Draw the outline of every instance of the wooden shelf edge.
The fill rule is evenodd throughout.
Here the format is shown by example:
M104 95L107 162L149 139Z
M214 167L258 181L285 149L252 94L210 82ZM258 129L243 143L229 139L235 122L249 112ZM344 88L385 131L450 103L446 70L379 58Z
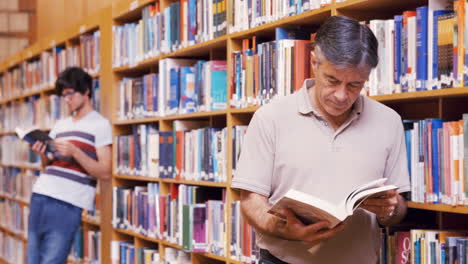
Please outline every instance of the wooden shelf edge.
M22 204L24 206L29 206L29 202L19 199L11 197L6 195L1 195L0 193L0 198L16 202Z
M169 183L173 183L191 185L199 186L214 187L222 187L226 188L227 186L227 182L221 182L203 181L199 181L180 179L163 178L155 177L136 176L130 175L114 174L114 177L117 179L133 180L137 181L150 182Z
M125 18L129 13L141 11L142 8L147 5L154 2L154 0L120 0L122 1L118 1L113 5L112 12L112 16L113 20L121 20Z
M98 227L100 227L100 222L95 221L87 218L88 217L83 216L82 218L82 222L84 223Z
M230 261L230 259L226 257L221 256L211 253L207 252L203 253L199 252L190 252L193 254L197 254L208 258L217 260L226 262Z
M442 98L460 96L468 96L468 87L461 87L459 88L449 88L433 90L424 91L420 91L400 93L385 95L370 96L370 98L383 103L386 102L402 101L415 100L420 100L436 98Z
M169 121L187 119L205 117L217 116L221 115L225 115L231 111L228 109L223 109L225 110L205 111L183 114L170 115L161 117L149 117L136 119L126 120L116 120L111 123L114 125L130 125L134 124L147 123L163 121Z
M16 233L6 228L0 226L0 231L2 231L7 234L23 241L23 242L27 242L27 238L25 237L21 234Z
M131 175L115 174L114 172L114 178L119 179L133 180L137 181L154 182L160 182L161 178L154 177L138 176Z
M409 201L406 203L408 204L408 208L418 209L434 211L443 212L453 213L464 214L468 214L468 207L466 206L456 206L441 204L436 204L420 203Z
M131 236L137 238L151 242L161 244L165 246L182 250L183 248L182 246L175 244L169 242L164 240L153 238L148 237L134 232L133 231L116 228L113 228L116 232ZM189 252L192 254L196 254L200 255L213 259L227 262L231 260L226 257L220 256L219 256L215 254L207 252L202 253L200 252Z

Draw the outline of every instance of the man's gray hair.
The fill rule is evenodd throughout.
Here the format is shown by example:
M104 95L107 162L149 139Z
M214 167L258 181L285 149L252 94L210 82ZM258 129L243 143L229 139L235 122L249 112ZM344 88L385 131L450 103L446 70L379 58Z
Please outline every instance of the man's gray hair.
M343 16L332 16L325 21L317 31L314 44L315 50L319 47L319 52L332 64L336 66L361 66L366 65L375 68L378 63L378 42L372 31L366 26L353 19Z

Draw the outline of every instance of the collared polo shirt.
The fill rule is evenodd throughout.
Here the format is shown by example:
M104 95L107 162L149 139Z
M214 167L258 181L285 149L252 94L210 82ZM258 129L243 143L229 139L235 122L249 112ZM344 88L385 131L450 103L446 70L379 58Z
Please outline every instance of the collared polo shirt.
M321 198L335 204L340 203L352 190L361 185L383 177L388 178L386 183L398 186L401 193L410 190L403 125L400 116L393 110L382 104L363 96L358 97L354 105L349 119L336 130L322 117L313 104L308 93L308 89L313 89L314 80L308 79L299 91L262 107L255 113L246 132L237 168L232 183L232 187L257 193L266 196L270 205L274 204L290 189L295 189ZM362 209L357 209L343 230L322 244L314 254L307 251L311 246L299 241L290 241L274 237L258 232L257 243L260 248L266 249L280 259L289 263L376 263L380 246L378 224L374 214Z

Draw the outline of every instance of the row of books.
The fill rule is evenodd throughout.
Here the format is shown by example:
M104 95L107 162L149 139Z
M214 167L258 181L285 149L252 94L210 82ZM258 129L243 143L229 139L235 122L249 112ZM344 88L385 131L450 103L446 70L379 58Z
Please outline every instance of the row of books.
M174 121L173 126L173 131L158 131L153 127L149 125L141 125L133 126L133 134L117 136L115 141L117 145L116 157L117 173L152 177L207 181L225 182L227 179L227 164L226 160L227 150L227 129L207 127L208 123L201 121Z
M226 242L226 214L224 201L224 190L213 188L194 186L171 184L169 194L162 194L157 183L149 183L145 186L123 187L114 187L113 194L113 226L116 228L130 230L148 237L157 238L182 246L186 251L203 252L209 252L221 256L226 256L225 246Z
M232 259L246 263L257 263L260 259L260 250L256 243L256 234L255 230L247 221L242 215L240 205L240 201L236 201L231 203L231 232L230 251L230 255Z
M69 115L69 111L65 101L60 97L56 95L51 95L49 96L35 96L29 97L27 101L23 102L15 102L10 105L0 108L0 125L2 130L6 132L11 132L17 127L29 128L34 126L44 128L50 128L59 120Z
M169 247L164 247L164 258L158 249L154 249L145 247L136 247L133 242L123 241L111 241L111 259L112 263L119 264L157 264L161 263L170 264L182 264L191 263L191 257L190 253L180 250Z
M87 72L91 75L99 74L100 70L100 32L101 31L97 30L89 34L81 35L79 39L79 43L66 48L67 53L68 53L66 57L67 61L67 66L75 66L83 68Z
M463 114L463 120L453 121L448 121L440 119L429 119L414 121L404 121L407 153L408 157L408 164L411 180L411 197L412 201L430 203L441 203L453 205L468 205L468 184L466 162L468 153L467 149L468 123L468 114Z
M384 264L403 263L424 263L428 264L445 263L467 263L468 236L468 232L464 231L444 230L416 230L392 232L384 231L381 234L380 263Z
M75 235L71 250L70 251L69 258L75 262L91 264L101 264L101 255L100 251L101 245L101 232L99 231L88 230L86 231L81 227L79 227Z
M229 24L229 33L232 33L250 29L259 26L263 24L270 23L283 18L299 14L326 6L330 4L331 0L312 0L292 1L270 0L255 0L251 1L239 0L236 0L228 2L231 15L231 24Z
M93 33L81 36L78 43L70 46L55 46L51 50L43 51L39 57L31 60L22 62L21 64L7 71L0 78L0 99L6 99L20 95L27 92L38 91L49 87L53 87L58 74L67 67L73 66L77 66L81 67L91 74L95 74L99 73L100 67L100 32L96 31Z
M120 82L119 89L119 105L118 118L122 120L156 116L163 116L203 111L212 111L226 109L227 105L227 97L226 80L227 76L226 65L226 61L203 61L188 59L177 59L170 58L159 61L159 73L154 73L135 78L125 78Z
M59 120L69 115L69 110L65 101L58 95L53 94L51 95L40 96L38 95L29 97L26 101L22 102L17 101L7 106L0 108L0 126L1 130L11 132L17 127L29 128L34 126L44 128L50 128ZM101 96L100 79L95 77L92 82L92 94L91 103L96 111L100 112L100 100Z
M246 39L242 40L242 49L231 53L233 73L229 77L229 96L231 107L241 108L253 105L263 105L269 102L275 98L291 94L301 88L305 79L311 77L310 68L310 44L314 38L314 34L311 34L310 29L297 29L275 28L275 39L271 41L265 41L254 36L250 39Z
M11 166L27 166L40 168L41 164L40 156L32 151L30 145L26 142L20 139L15 135L5 135L0 138L1 145L0 148L0 160L2 165Z
M1 227L19 235L27 237L28 225L29 207L19 203L15 201L10 200L0 199L0 227Z
M159 3L151 4L142 9L141 19L136 22L113 26L113 67L132 66L144 60L177 50L181 48L190 46L196 43L207 41L226 34L227 28L226 5L226 0L182 0L171 3L165 8Z
M22 240L8 234L0 230L0 258L8 262L8 263L23 264L25 263L25 253L26 251L25 244Z
M390 20L371 20L369 26L376 36L379 43L379 65L371 74L368 84L370 95L389 94L400 92L428 90L455 87L461 87L467 84L468 80L464 69L468 64L468 60L465 59L468 54L465 47L468 43L468 39L464 30L468 22L465 18L466 6L466 0L449 1L431 0L428 6L422 6L413 11L406 11Z
M247 130L248 126L242 125L236 125L238 126L233 126L232 131L232 139L233 143L232 148L233 153L232 166L232 174L234 177L237 167L237 162L240 156L242 146L244 137Z
M0 168L0 195L19 200L29 203L32 191L32 187L36 180L39 175L39 171L34 170L26 170L23 172L17 168Z
M160 254L157 249L143 248L137 248L132 242L124 241L111 241L111 262L114 264L157 264L162 263Z

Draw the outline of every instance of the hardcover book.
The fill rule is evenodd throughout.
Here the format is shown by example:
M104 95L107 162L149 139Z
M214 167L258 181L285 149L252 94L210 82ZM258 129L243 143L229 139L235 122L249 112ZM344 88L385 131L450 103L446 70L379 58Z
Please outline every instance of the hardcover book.
M284 215L279 212L284 208L288 208L293 211L298 218L305 224L311 224L323 220L328 220L331 224L330 228L334 227L344 220L349 216L353 214L354 210L358 208L363 201L372 196L377 196L381 193L390 190L394 190L398 188L393 185L383 185L387 178L381 178L360 186L347 195L346 198L336 205L314 196L297 190L291 189L276 203L271 208L268 212L281 218L285 219Z
M46 155L48 159L53 160L55 159L68 161L72 162L74 159L70 157L65 157L60 155L55 147L52 143L53 139L49 137L48 133L39 129L35 127L28 129L23 129L16 126L15 131L19 138L27 142L32 145L37 141L40 141L46 145L45 155Z

